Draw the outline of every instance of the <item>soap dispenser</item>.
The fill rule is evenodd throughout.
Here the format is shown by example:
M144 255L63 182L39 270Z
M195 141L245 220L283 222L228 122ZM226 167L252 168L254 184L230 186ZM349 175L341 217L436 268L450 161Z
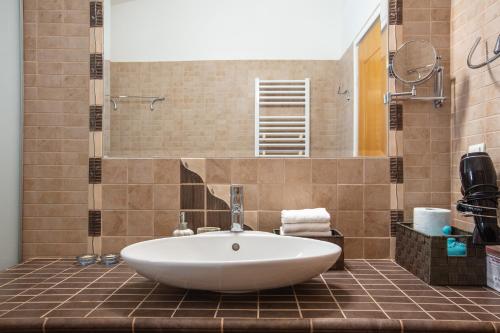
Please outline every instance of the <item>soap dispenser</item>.
M194 234L193 230L189 229L186 221L185 220L185 212L181 212L180 214L178 230L177 228L173 233L173 237L189 236Z

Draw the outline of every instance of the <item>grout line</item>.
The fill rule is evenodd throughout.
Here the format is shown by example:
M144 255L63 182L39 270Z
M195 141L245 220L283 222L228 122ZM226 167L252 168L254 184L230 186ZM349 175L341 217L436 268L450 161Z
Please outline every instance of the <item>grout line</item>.
M84 318L88 318L89 315L97 310L97 308L98 308L107 301L114 295L115 295L118 290L119 290L124 286L132 279L137 275L137 273L133 273L130 278L127 279L107 297L103 300L105 301L100 301L98 305L89 311L84 317ZM117 265L115 268L119 266L121 265Z
M367 262L370 266L371 267L381 275L394 286L402 293L414 303L418 307L426 314L430 316L433 320L436 320L432 315L428 313L428 312L409 296L407 295L405 291L404 291L397 285L391 280L388 278L374 266L368 261Z
M23 278L28 275L32 274L40 270L58 262L62 259L59 258L54 258L55 261L52 261L47 264L42 266L39 268L32 271L30 271L12 280L1 285L0 286L1 287L3 287L19 279ZM22 265L30 263L31 261L27 262L24 262L10 268L5 271L5 272L9 272L10 271L14 268L18 267ZM53 278L51 277L44 280L44 281L48 279ZM68 269L64 269L61 273L66 270ZM36 285L40 283L35 284Z
M303 317L299 301L298 302L298 298L295 290L295 286L292 285L291 287L293 292L293 294L298 310L300 318L303 319Z
M474 301L474 297L471 298L471 297L464 296L460 291L458 291L452 287L451 290L459 294L460 296L465 298L473 303L473 305L475 305L479 307L483 310L497 318L499 317L494 313L490 311L486 308L479 304ZM474 313L469 313L472 315L475 317L473 314ZM451 300L454 304L456 304L456 303ZM479 320L477 317L475 318ZM460 305L457 304L459 307ZM492 298L495 299L497 298ZM496 331L496 328L495 329Z
M52 286L44 290L44 294L47 291L52 289L58 285L73 277L87 268L87 266L83 266L80 270L71 274L67 277L60 281L56 283ZM20 302L18 305L1 315L3 316L12 311L16 310L23 305L27 303L31 303L29 302L42 294L38 294L31 297L27 300L23 302ZM60 274L65 274L63 273L72 267L69 267L58 273L54 276L50 278L52 278ZM60 259L52 263L56 263L60 261L62 259ZM20 295L16 295L8 299L19 296ZM35 286L39 284L44 282L40 282L40 283L35 284ZM29 289L33 289L31 286ZM47 280L46 278L44 281Z
M149 291L142 300L142 301L139 302L136 307L132 309L132 310L127 317L130 317L132 313L134 313L146 300L159 286L160 285L157 281L155 285L155 286Z
M322 274L320 275L323 282L327 288L336 305L337 305L344 319L346 319L347 318L339 303L335 297L329 286L324 278Z
M179 309L182 303L186 297L189 291L190 290L186 290L182 298L177 305L172 314L170 317L171 318L173 318L175 314Z
M375 300L372 296L366 289L363 284L362 285L359 281L349 269L346 270L361 287L372 300L388 319L390 319L390 318L387 314L382 308ZM368 262L364 259L360 259L365 263L367 263Z
M44 317L46 316L51 312L55 310L60 308L63 304L65 304L79 294L84 290L88 288L88 286L89 286L94 283L98 280L103 277L107 274L111 272L117 267L120 265L117 265L111 269L100 275L94 280L88 283L85 287L81 288L79 288L78 292L74 294L70 297L54 308L48 311L43 315L40 317ZM86 268L91 268L91 266L83 266Z
M257 319L261 318L260 317L260 290L258 290L257 293Z
M215 311L214 316L213 318L217 318L217 315L221 305L222 299L222 292L219 296L217 307Z

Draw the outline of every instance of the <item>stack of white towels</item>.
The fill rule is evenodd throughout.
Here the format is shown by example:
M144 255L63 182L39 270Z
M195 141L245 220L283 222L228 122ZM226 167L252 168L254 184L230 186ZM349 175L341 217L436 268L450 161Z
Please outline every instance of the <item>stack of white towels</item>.
M330 215L325 208L316 208L314 209L292 210L282 210L281 215L281 219L282 225L280 229L280 234L287 236L298 236L321 237L331 236L330 223Z

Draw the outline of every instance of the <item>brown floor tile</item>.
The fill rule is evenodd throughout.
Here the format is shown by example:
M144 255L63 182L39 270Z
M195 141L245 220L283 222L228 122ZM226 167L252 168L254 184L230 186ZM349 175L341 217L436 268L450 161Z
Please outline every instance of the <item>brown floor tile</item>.
M242 310L224 309L220 309L217 313L216 317L219 318L257 318L257 310Z
M139 308L142 309L175 309L178 307L179 303L180 302L144 302L140 304Z
M259 318L300 318L300 313L297 311L291 311L271 310L263 310L259 311Z
M437 320L476 320L473 316L467 313L463 312L428 312L429 314Z
M344 318L341 311L329 310L304 310L302 309L301 311L303 318Z
M369 296L340 296L334 295L335 299L340 303L346 303L365 302L373 302L373 299Z
M260 310L298 310L298 308L297 303L287 303L282 302L278 303L260 303L259 306Z
M197 302L191 301L184 301L180 304L179 308L184 310L185 309L205 309L209 310L214 309L214 310L218 308L218 302L211 302L213 301L207 302L201 301Z
M492 314L488 313L472 313L470 314L482 321L499 321L499 317L496 316Z
M413 303L411 299L407 297L393 296L373 296L373 297L376 302L393 303Z
M132 312L131 317L158 317L167 318L171 317L175 310L171 309L136 309L136 310Z
M133 309L127 308L129 309L104 309L100 308L102 309L97 309L93 311L89 314L89 317L101 317L105 318L118 317L127 317L131 313Z
M443 297L434 297L418 296L414 296L410 298L417 303L422 304L422 303L435 304L452 304L452 302L447 299Z
M215 309L211 310L189 310L183 309L185 310L178 310L174 313L173 317L185 317L194 318L198 317L209 318L213 318L215 314L216 310Z
M325 309L323 310L330 309L328 310L335 309L339 309L339 308L337 304L333 302L329 303L328 303L308 302L299 302L299 305L301 310L310 309Z
M365 311L376 310L380 310L376 303L339 303L340 308L343 310L354 310L361 311L361 310Z
M381 311L343 311L346 318L358 318L377 319L387 319L388 317Z
M222 301L219 306L219 309L230 309L228 310L234 309L238 309L242 310L245 309L252 310L257 309L257 302L238 302L232 301L230 302L226 301Z
M426 312L418 311L412 311L408 312L404 311L392 311L390 312L386 312L386 313L390 318L391 319L433 319L425 313Z
M49 311L42 309L36 309L34 310L13 310L8 312L4 314L1 318L25 318L36 317L40 317Z
M426 311L437 311L456 312L464 312L459 306L452 304L430 304L424 303L426 304L418 304Z
M406 304L396 303L378 303L379 306L385 311L398 311L402 312L417 311L422 311L422 309L417 305L413 303Z
M82 318L86 316L90 311L91 310L75 309L55 309L48 313L45 317L54 318L67 318L71 317L76 318Z

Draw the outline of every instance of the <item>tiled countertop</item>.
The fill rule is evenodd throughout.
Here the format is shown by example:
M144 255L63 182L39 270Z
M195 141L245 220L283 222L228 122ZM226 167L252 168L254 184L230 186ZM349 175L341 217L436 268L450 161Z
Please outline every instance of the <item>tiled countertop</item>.
M38 332L62 331L78 328L90 330L112 328L115 332L164 331L175 332L181 327L188 332L236 332L240 331L291 332L325 332L340 328L345 331L424 332L432 330L463 332L496 332L496 322L500 320L500 294L488 288L474 287L430 287L390 260L347 260L345 271L330 271L308 282L292 287L247 294L222 294L179 289L157 284L138 275L124 263L111 267L96 265L84 267L76 266L73 259L34 259L0 273L0 331L19 330Z

